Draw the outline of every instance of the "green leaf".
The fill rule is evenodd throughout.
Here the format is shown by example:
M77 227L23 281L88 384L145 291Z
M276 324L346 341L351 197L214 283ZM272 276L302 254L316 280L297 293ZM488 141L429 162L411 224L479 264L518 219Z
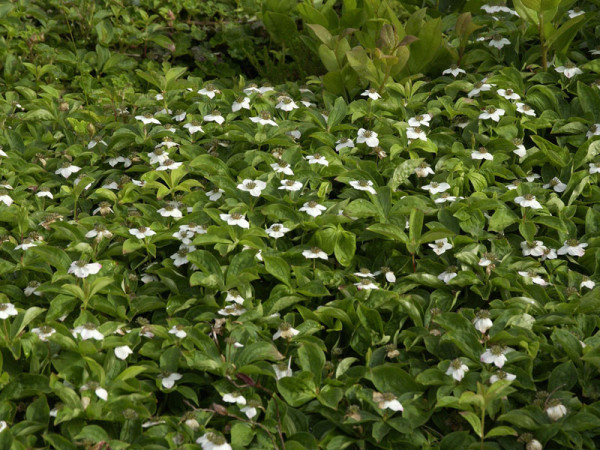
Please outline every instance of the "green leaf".
M221 267L217 259L209 251L203 250L195 250L187 255L188 260L202 270L206 275L215 277L219 286L224 286L224 279Z
M342 97L338 97L335 102L333 107L328 116L327 123L328 130L329 130L342 122L346 115L348 110L346 103Z
M10 336L11 340L15 339L25 328L28 325L37 317L47 309L36 307L32 307L23 312L18 314L11 324L11 329Z
M306 342L301 344L300 348L298 350L298 364L302 370L313 374L316 385L320 385L321 383L322 372L326 361L324 353L315 343Z
M343 266L346 267L350 265L356 251L356 236L351 232L342 230L337 232L337 236L335 245L334 250L334 254L339 263Z
M517 431L510 427L506 426L497 426L499 427L495 427L488 432L485 436L486 439L493 437L504 436L516 436L518 435Z
M293 407L298 407L306 403L316 397L316 387L313 378L313 374L309 372L303 371L296 374L292 377L284 377L277 381L277 389L287 403Z
M290 267L286 261L280 257L274 256L263 255L263 259L267 272L273 276L287 285L291 287Z
M480 418L474 413L469 411L461 411L459 414L469 422L476 434L480 437L482 436L482 426Z

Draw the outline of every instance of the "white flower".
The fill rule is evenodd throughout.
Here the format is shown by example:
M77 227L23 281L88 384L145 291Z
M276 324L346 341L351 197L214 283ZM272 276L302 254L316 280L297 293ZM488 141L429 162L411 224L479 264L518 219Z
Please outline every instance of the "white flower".
M487 309L478 311L474 320L473 321L474 326L480 333L484 334L493 326L493 322L490 318L489 312Z
M294 140L300 139L300 138L302 135L300 131L298 130L293 130L286 132L286 135L291 136Z
M188 129L189 133L193 135L194 134L197 132L204 132L202 128L199 123L195 122L191 122L193 123L188 123L182 126L184 128Z
M37 291L37 289L40 285L40 283L36 281L33 281L29 282L27 287L24 288L24 294L25 296L29 296L34 295L41 296L42 294L41 292Z
M135 119L142 122L145 125L152 123L160 125L160 121L152 116L152 114L144 114L146 115L141 115L135 116Z
M256 197L260 197L261 193L266 187L266 182L260 180L256 180L244 179L241 183L237 185L237 188L243 191L250 193L251 196Z
M274 91L274 89L272 86L268 85L262 85L258 90L259 93L263 94L267 92Z
M111 182L102 186L103 189L116 190L120 189L116 181L111 181Z
M275 364L272 366L275 372L276 378L278 380L285 377L289 377L293 376L293 372L291 369L291 356L288 361L287 366L285 363L281 363Z
M168 152L162 149L156 149L152 152L147 153L147 155L150 159L149 160L150 164L162 164L169 160L169 156Z
M95 394L101 399L105 401L107 401L108 397L108 393L105 388L99 387L95 389Z
M56 331L56 330L51 327L47 326L43 326L38 328L33 328L31 331L38 336L41 341L46 342L47 342L49 337L53 335Z
M69 176L81 170L81 168L77 166L71 164L67 162L63 164L60 168L55 171L55 174L61 175L65 178L69 178Z
M124 167L127 168L131 166L132 165L132 161L128 158L126 158L122 156L116 156L118 157L113 157L108 159L108 163L111 167L115 167L118 163L123 163Z
M256 407L250 406L245 406L242 408L240 408L240 411L244 413L249 419L251 419L256 416L258 412Z
M308 201L310 202L305 202L304 205L298 210L305 212L309 215L313 217L316 217L322 214L322 211L324 211L327 209L325 206L321 205L314 201Z
M446 284L450 281L457 276L456 269L456 267L452 266L451 266L437 276L437 278Z
M565 406L561 402L557 400L552 400L550 404L545 411L548 416L553 422L558 420L567 414L567 410Z
M245 109L250 110L250 98L248 97L239 97L233 102L232 107L232 112L236 112L242 109Z
M554 177L550 182L542 186L546 189L551 188L553 188L555 192L560 193L564 192L566 190L567 186L567 185L563 183L556 177Z
M228 225L236 225L242 228L248 229L250 226L249 222L245 219L244 215L237 213L233 213L231 214L220 214L221 220L226 221Z
M141 228L135 228L129 229L129 233L139 239L143 239L146 237L150 237L156 234L157 233L149 228L143 227L139 227Z
M160 166L155 169L158 171L173 170L177 169L182 166L183 162L176 162L170 159L165 160Z
M499 122L501 116L505 115L505 110L491 106L484 110L480 113L479 118L484 120L491 119L496 122Z
M436 194L442 192L444 192L452 187L447 183L445 182L440 183L434 182L432 182L428 185L426 185L421 188L430 192L430 194Z
M100 263L86 263L80 260L72 262L67 272L73 274L79 278L85 278L91 274L97 274L100 270L102 266Z
M53 199L53 195L48 188L41 188L36 194L37 197L46 197L52 199Z
M171 118L174 120L178 122L185 120L187 113L184 111L177 111L175 115Z
M504 380L513 381L516 379L516 375L505 372L500 370L500 371L496 372L496 374L492 375L489 380L490 384L492 384L499 380Z
M556 250L551 248L544 248L542 257L541 258L542 262L543 261L547 259L557 259L557 257Z
M232 447L228 444L226 440L222 435L211 432L208 432L196 440L196 443L200 444L203 450L232 450Z
M480 92L485 92L491 90L492 86L494 86L494 85L486 83L483 81L475 83L473 89L468 93L468 97L471 98L480 94Z
M222 396L223 401L226 402L231 403L235 403L239 405L246 405L247 402L244 396L237 392L232 392L234 393L226 393L226 394Z
M471 156L472 159L477 160L483 160L483 159L491 161L493 160L493 155L487 151L488 150L484 147L479 147L479 149L477 150L472 151Z
M441 73L444 75L450 74L454 77L458 77L457 76L462 73L463 74L467 72L455 65L451 65L450 68L446 69Z
M429 121L430 122L432 118L430 114L421 114L423 115L418 115L409 119L408 123L410 127L414 127L416 128L422 126L429 127L430 125Z
M583 277L583 279L580 285L580 289L581 288L585 287L589 289L593 289L595 287L596 283L592 280L587 277Z
M243 314L247 311L243 306L236 303L229 305L226 306L222 309L218 311L219 314L227 316L228 315L238 316Z
M328 259L327 254L319 248L317 247L312 247L311 249L305 250L301 253L305 258L310 259L320 258L326 260Z
M592 174L600 173L600 163L590 163L589 166L589 173Z
M445 192L441 194L441 196L434 200L434 203L439 204L447 202L451 202L456 201L458 197L456 196L449 195L449 194ZM465 197L460 197L461 199Z
M585 14L585 11L580 9L581 8L575 8L568 11L568 17L571 18L571 19L581 15Z
M592 125L586 134L586 138L589 139L593 136L595 136L600 135L600 124L595 124L593 125Z
M105 226L100 225L89 231L85 234L85 237L89 239L92 238L98 237L98 241L104 238L108 238L109 240L112 236L112 233L108 230L103 227Z
M6 421L2 420L0 422L0 433L1 433L8 428L8 425Z
M133 350L127 345L123 345L125 346L119 346L114 348L114 352L116 357L122 360L125 360L129 355L133 354Z
M390 409L394 411L403 411L403 407L394 394L390 393L385 393L373 392L372 397L373 401L377 402L380 409Z
M74 328L72 332L73 337L80 336L82 340L94 339L99 341L104 339L104 335L99 331L97 330L95 325L91 323L86 323L85 325L81 325Z
M541 175L540 175L536 173L530 173L525 177L528 182L532 182L537 179L541 178Z
M293 171L288 163L280 160L281 161L279 161L270 165L273 170L277 173L282 173L290 176L294 175Z
M254 92L260 92L260 90L257 86L256 84L252 84L242 90L247 95L249 95Z
M517 111L528 116L535 117L536 115L535 111L528 105L521 102L517 102L516 104L517 108Z
M281 337L287 339L291 339L295 336L299 334L299 331L293 328L290 324L286 322L282 322L278 327L278 331L274 334L272 339L275 340Z
M414 172L417 176L418 177L428 177L426 176L431 175L435 174L435 173L431 167L426 163L422 163L419 167L415 168Z
M499 95L508 100L519 100L521 97L511 89L498 89L497 92Z
M425 132L420 128L418 127L414 128L412 127L408 127L406 131L407 137L408 140L411 141L417 139L424 141L427 141L427 137Z
M175 325L173 326L172 326L168 333L173 334L178 338L182 339L186 337L187 335L186 331L184 330L182 325Z
M496 35L490 40L489 45L498 49L502 49L505 45L510 45L510 41L506 38L504 38L498 35Z
M36 246L37 244L36 242L29 238L27 238L22 241L22 243L16 246L15 246L14 250L21 250L25 251L30 248Z
M266 112L268 111L264 111L260 113L260 116L254 117L250 117L250 120L255 123L259 123L259 124L264 126L265 125L278 126L278 125L271 117L270 113Z
M377 99L381 98L381 96L377 91L376 89L372 88L367 90L361 93L361 96L365 96L368 97L373 100L377 100Z
M13 199L7 194L0 194L0 202L2 202L6 204L7 206L11 206L13 202Z
M549 283L544 280L541 276L537 274L532 272L522 271L518 271L518 274L524 277L525 278L529 279L535 284L537 284L541 286L547 286Z
M280 181L281 185L278 189L281 190L293 191L297 191L301 189L303 185L301 182L290 180L285 179Z
M514 153L521 158L525 157L527 151L524 145L520 143L518 145L517 143L517 148L512 152Z
M244 303L244 298L237 292L232 291L228 291L227 295L225 299L226 302L234 302L241 305Z
M9 316L13 316L18 315L18 312L15 307L12 303L0 303L0 319L6 320Z
M522 241L520 244L522 251L523 256L530 256L539 257L543 255L546 248L542 241L537 240L529 244L527 241Z
M195 246L188 246L184 245L181 245L178 251L169 257L174 260L174 265L177 267L188 263L189 261L187 257L188 253L195 250Z
M207 86L197 91L198 94L204 95L210 98L211 99L213 99L217 93L221 93L220 92L217 88L210 84L207 85Z
M350 183L349 184L357 190L366 191L374 195L377 193L373 187L373 182L369 180L359 180L357 181L350 181Z
M337 146L336 144L335 150L339 152L342 149L347 147L349 148L353 148L354 146L354 142L350 139L345 137L336 141Z
M206 196L212 201L216 201L220 199L225 191L221 189L217 188L215 188L210 191L206 192Z
M314 153L316 154L306 156L306 160L308 161L310 165L314 164L318 164L326 166L328 166L329 163L325 157L318 153Z
M284 111L288 112L299 108L299 107L290 97L284 96L279 97L279 101L275 107Z
M174 386L175 382L181 379L182 375L178 373L168 373L168 375L163 374L158 377L163 378L161 382L162 386L166 389L170 389Z
M393 283L396 281L396 277L394 273L387 267L382 267L381 272L383 272L386 279L389 283Z
M369 290L378 289L380 288L369 279L368 278L364 278L358 282L353 284L358 287L356 288L360 291L361 290Z
M469 369L467 365L462 362L458 357L457 359L453 360L444 374L452 376L455 380L459 382L463 379L465 374Z
M183 217L183 215L181 211L176 207L170 204L156 211L162 216L165 217L172 217L177 219Z
M452 244L449 243L447 238L445 238L437 240L433 243L428 244L438 256L444 253L448 250L453 248Z
M225 119L221 114L219 111L214 111L210 114L208 114L203 117L203 120L207 122L215 122L219 124L220 126L225 120Z
M576 256L580 257L585 255L585 248L589 245L586 243L579 243L576 239L565 240L563 246L557 251L558 255L564 255L566 254L572 256Z
M571 64L566 65L568 66L561 66L555 67L556 71L563 74L569 79L576 75L582 74L583 72L582 70Z
M377 137L378 135L376 132L362 128L360 128L358 132L357 143L366 143L366 145L372 148L379 146L379 141Z
M276 223L271 225L267 230L266 228L266 233L271 237L277 239L283 237L286 233L290 231L290 229L286 227L279 223Z
M481 355L480 360L482 362L488 364L492 363L498 367L498 368L502 368L506 361L507 361L507 357L505 355L507 352L513 350L509 348L497 345L493 345L492 347L488 349Z
M515 202L522 207L529 207L533 209L541 209L542 205L536 200L535 196L534 196L530 194L526 194L523 196L519 196L515 198Z

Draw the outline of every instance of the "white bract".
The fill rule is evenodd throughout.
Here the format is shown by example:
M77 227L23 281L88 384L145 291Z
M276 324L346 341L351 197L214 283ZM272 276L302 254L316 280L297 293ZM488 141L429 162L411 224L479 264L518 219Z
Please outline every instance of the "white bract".
M565 241L564 240L564 245L557 250L558 255L565 255L576 256L580 257L585 255L585 248L589 245L586 243L580 243L575 239L570 239Z
M73 274L79 278L85 278L91 274L97 274L103 266L99 263L87 263L84 261L81 260L72 262L67 272Z
M428 244L438 256L444 253L448 250L453 248L452 244L449 243L447 238L445 238L437 240L433 243Z
M321 205L314 201L308 201L310 202L305 202L303 206L298 211L305 212L312 217L316 217L322 214L322 212L326 210L327 209L325 206Z
M350 181L350 183L349 184L357 190L366 191L374 195L377 193L373 187L373 182L369 180L358 180L356 181Z
M260 180L256 180L244 179L241 183L237 185L237 188L243 191L250 193L251 196L256 197L260 197L261 193L266 187L266 182Z
M225 221L229 225L235 225L247 229L251 226L242 214L238 213L233 213L231 214L220 214L221 220Z
M583 71L575 66L571 64L567 64L566 66L561 66L555 67L555 69L558 73L562 73L563 75L569 79L575 76L583 73Z
M469 370L468 366L462 362L463 361L458 358L451 362L445 374L454 377L452 378L459 382L464 378L465 373Z
M355 142L359 143L364 143L368 146L372 148L377 147L379 144L378 134L376 132L362 128L361 127L358 131L357 141Z
M0 319L4 320L11 316L15 316L19 314L15 307L12 303L0 303Z
M133 354L133 350L127 345L123 345L125 346L121 346L115 347L114 352L116 357L122 360L126 360L129 355Z
M318 258L326 260L328 259L327 254L319 248L317 247L313 247L310 249L304 250L302 253L303 256L308 259L313 259Z
M428 185L426 185L421 188L430 192L430 194L436 194L442 192L444 192L452 187L447 183L445 182L440 183L434 182L432 182Z
M518 196L515 198L515 202L522 207L528 207L534 209L541 209L542 205L536 200L536 197L530 194L526 194L522 196Z
M275 239L277 239L283 237L286 233L290 231L290 229L286 227L279 223L276 223L271 225L267 230L266 228L266 233L271 237Z

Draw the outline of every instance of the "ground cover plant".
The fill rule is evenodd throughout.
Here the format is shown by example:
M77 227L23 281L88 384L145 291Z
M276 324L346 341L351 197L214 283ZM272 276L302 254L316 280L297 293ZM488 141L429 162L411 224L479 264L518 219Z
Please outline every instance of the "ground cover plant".
M20 1L0 4L0 322L0 448L281 449L385 448L486 449L595 448L600 440L600 342L598 327L600 256L600 76L597 3L544 0L516 0L507 6L473 1L418 4L391 1L137 2Z

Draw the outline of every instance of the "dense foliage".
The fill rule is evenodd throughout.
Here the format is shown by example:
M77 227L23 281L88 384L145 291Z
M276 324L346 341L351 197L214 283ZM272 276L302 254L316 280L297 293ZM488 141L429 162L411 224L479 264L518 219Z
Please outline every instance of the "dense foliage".
M600 200L600 119L598 7L593 1L575 9L573 0L515 0L508 6L472 1L421 5L383 0L305 1L20 1L0 4L0 351L0 448L279 449L353 448L524 449L595 448L600 439Z

